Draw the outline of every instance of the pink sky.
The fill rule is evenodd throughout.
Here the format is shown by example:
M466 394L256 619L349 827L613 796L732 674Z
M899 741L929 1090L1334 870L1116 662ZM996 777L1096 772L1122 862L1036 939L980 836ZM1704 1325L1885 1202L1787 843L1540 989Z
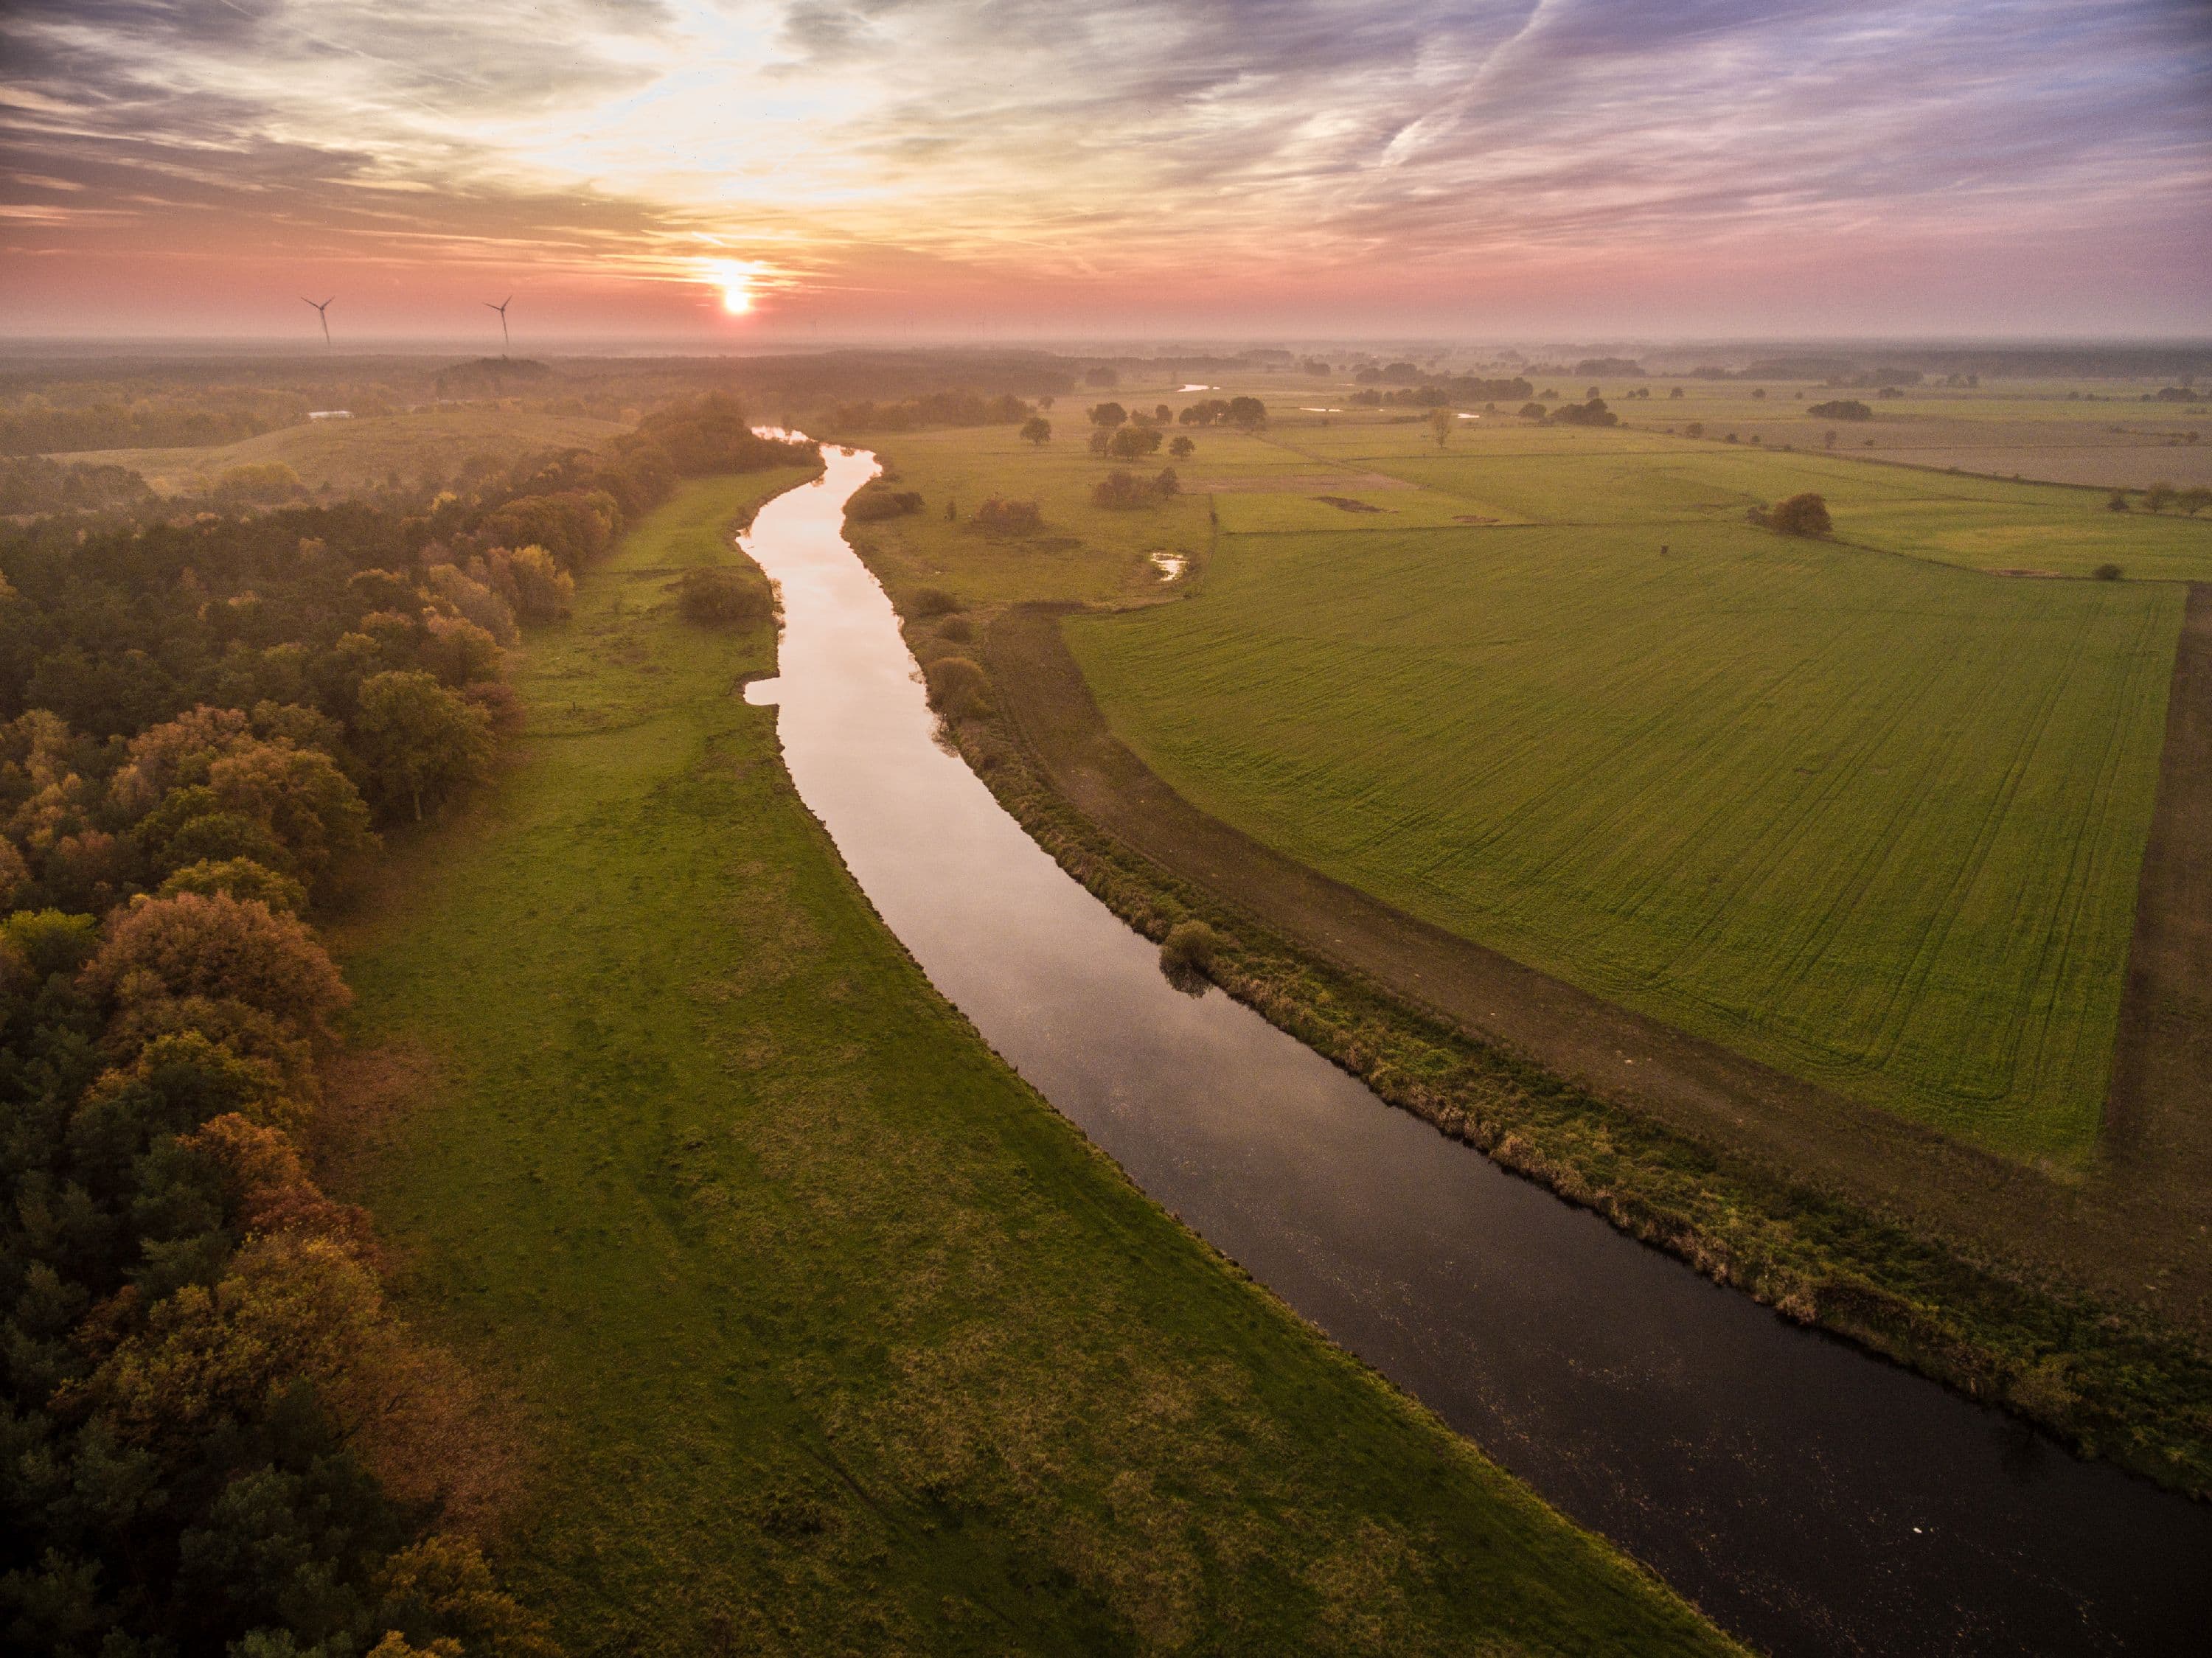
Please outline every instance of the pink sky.
M466 11L421 0L282 0L161 10L112 0L28 0L9 9L0 290L8 335L313 337L303 295L337 295L331 327L343 340L496 338L484 301L514 293L517 348L589 337L732 346L807 338L1144 335L2148 335L2212 332L2212 47L2203 5L2049 0L1955 5L1562 0L1346 4L781 3L687 0L489 0ZM732 316L715 273L744 270L752 309Z

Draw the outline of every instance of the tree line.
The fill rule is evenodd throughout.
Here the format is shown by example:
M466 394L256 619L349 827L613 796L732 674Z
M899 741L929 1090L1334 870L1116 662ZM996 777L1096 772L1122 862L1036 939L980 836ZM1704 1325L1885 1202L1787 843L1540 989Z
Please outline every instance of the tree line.
M465 495L447 490L412 512L357 503L149 525L48 519L0 537L0 1647L102 1658L228 1654L244 1658L398 1658L453 1652L538 1658L555 1650L535 1619L499 1588L470 1533L509 1484L510 1458L467 1374L411 1334L386 1303L369 1219L319 1188L303 1149L320 1105L332 1021L350 999L313 924L344 898L389 824L430 813L481 781L518 714L501 661L520 627L562 615L578 572L684 475L778 465L794 451L757 438L730 399L712 397L658 414L605 452L545 455Z

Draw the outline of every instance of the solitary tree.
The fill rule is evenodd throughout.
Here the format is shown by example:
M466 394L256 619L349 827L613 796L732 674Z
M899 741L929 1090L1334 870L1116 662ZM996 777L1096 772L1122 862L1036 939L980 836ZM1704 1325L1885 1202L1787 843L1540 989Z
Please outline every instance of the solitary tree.
M1051 440L1052 428L1050 422L1040 416L1032 416L1020 428L1019 437L1040 447Z
M1189 435L1179 434L1168 444L1168 452L1176 460L1187 459L1194 451L1195 446Z
M1781 533L1816 537L1830 536L1832 525L1823 496L1816 493L1806 492L1784 499L1773 508L1767 520L1771 527Z
M2161 513L2174 503L2179 493L2172 483L2161 480L2154 482L2144 491L2144 504L2154 513Z
M1430 412L1429 423L1437 445L1440 448L1445 446L1457 422L1455 413L1449 408L1438 407Z
M1093 407L1089 410L1089 418L1094 425L1109 430L1124 424L1128 419L1127 411L1117 402L1109 401Z

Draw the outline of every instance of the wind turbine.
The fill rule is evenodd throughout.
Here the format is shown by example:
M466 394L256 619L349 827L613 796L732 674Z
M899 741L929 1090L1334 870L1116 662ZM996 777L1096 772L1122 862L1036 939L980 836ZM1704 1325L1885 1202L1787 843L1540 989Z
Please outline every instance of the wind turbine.
M317 310L327 346L331 343L326 314L328 306L334 301L335 296L319 303L303 297L303 302Z
M494 309L500 316L502 332L502 355L507 355L509 345L507 313L507 307L511 303L513 297L511 294L507 299L496 304L483 302L487 308Z

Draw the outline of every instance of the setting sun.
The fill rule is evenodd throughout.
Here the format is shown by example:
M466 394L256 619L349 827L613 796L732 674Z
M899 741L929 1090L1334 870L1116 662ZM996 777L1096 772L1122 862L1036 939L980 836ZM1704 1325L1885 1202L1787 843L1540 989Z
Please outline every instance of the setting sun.
M752 308L754 297L752 288L758 268L749 262L729 260L711 261L707 269L707 279L721 288L723 310L735 315L748 313Z

